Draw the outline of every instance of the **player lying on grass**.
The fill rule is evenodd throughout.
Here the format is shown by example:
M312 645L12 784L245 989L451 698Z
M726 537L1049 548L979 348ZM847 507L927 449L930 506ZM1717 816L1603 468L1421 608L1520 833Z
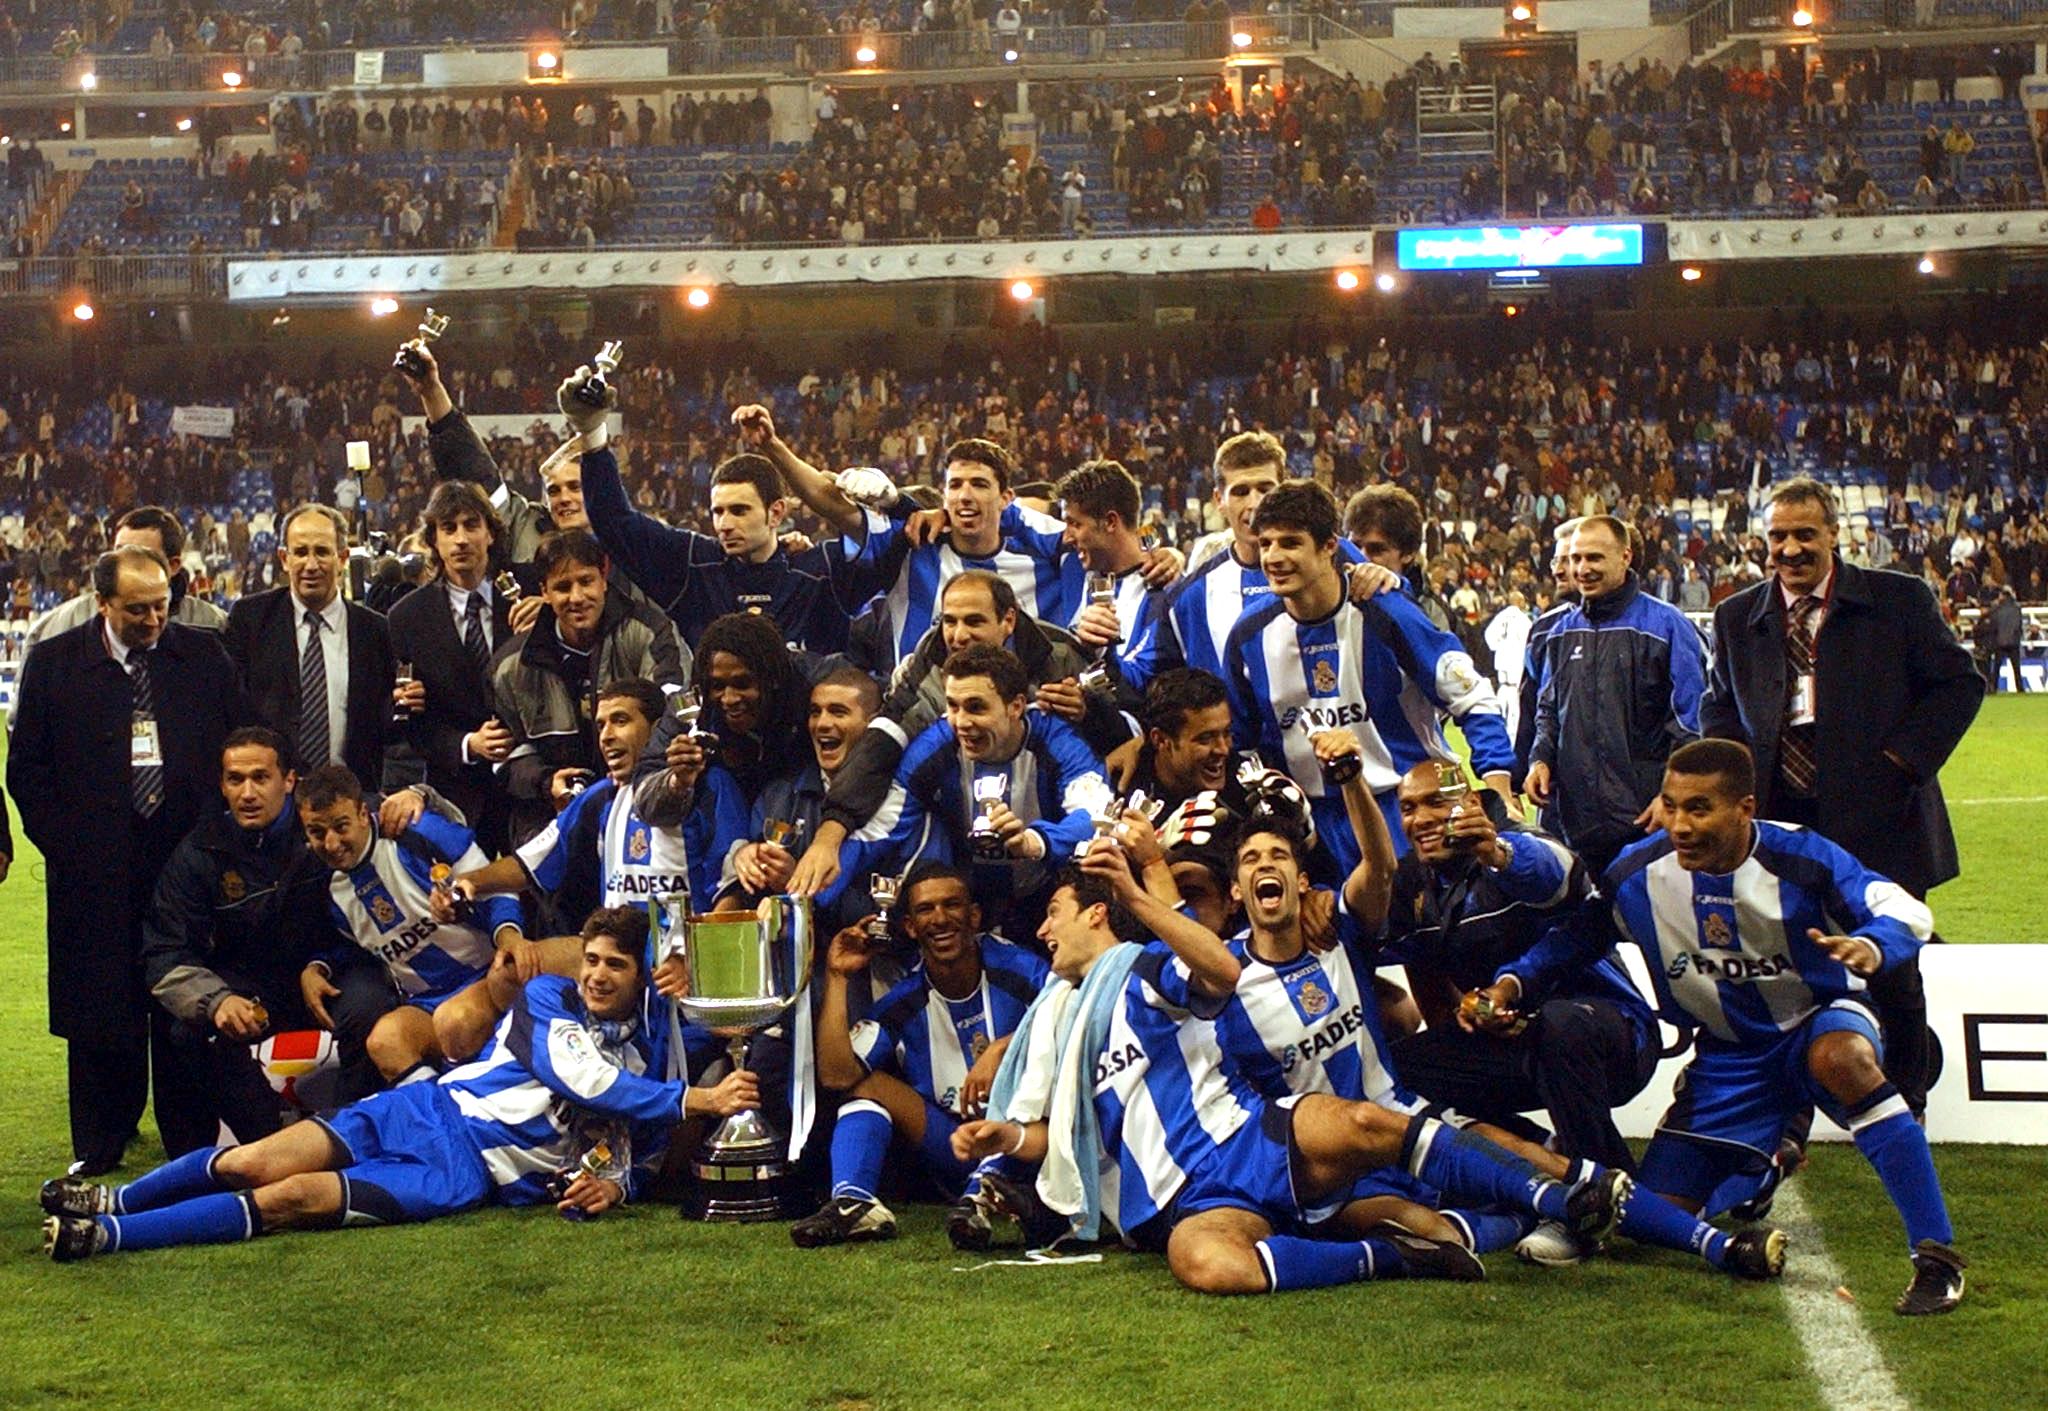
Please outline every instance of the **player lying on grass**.
M911 868L897 899L903 931L918 947L919 962L879 1003L871 1020L848 1024L848 985L867 970L873 945L864 923L845 928L831 939L816 1035L819 1081L845 1094L831 1138L832 1195L818 1211L791 1226L791 1238L800 1248L891 1238L896 1219L876 1196L892 1135L917 1153L920 1168L951 1198L964 1194L973 1166L952 1154L951 1135L963 1117L979 1115L1013 1030L1046 981L1048 967L1037 955L981 931L982 916L964 869L928 860ZM962 1248L987 1248L993 1232L981 1206L963 1200L948 1218L949 1233Z
M542 976L528 982L480 1057L433 1082L408 1084L296 1125L248 1146L198 1149L118 1188L65 1178L44 1184L45 1248L56 1261L175 1245L236 1242L280 1230L418 1221L458 1213L492 1200L512 1206L554 1201L565 1215L594 1216L626 1201L657 1161L678 1116L729 1115L759 1104L755 1075L739 1070L709 1089L647 1078L648 1042L639 1025L645 916L639 910L599 909L585 922L579 977Z
M1913 956L1931 933L1932 915L1922 903L1815 832L1755 819L1754 764L1745 745L1704 739L1682 747L1669 759L1658 806L1664 831L1630 847L1615 860L1601 886L1611 904L1590 908L1504 968L1486 993L1501 1025L1623 938L1643 949L1665 1021L1693 1030L1696 1052L1642 1161L1639 1182L1691 1210L1701 1210L1730 1177L1767 1166L1789 1119L1810 1104L1845 1127L1877 1173L1905 1225L1915 1273L1895 1309L1904 1316L1947 1312L1964 1294L1963 1268L1924 1131L1881 1069L1881 1035L1865 996L1869 976Z
M1491 1142L1436 1121L1316 1093L1266 1103L1199 1028L1234 991L1242 967L1220 938L1141 889L1115 844L1098 842L1054 890L1039 937L1050 949L1056 977L1014 1038L989 1105L994 1117L962 1123L952 1144L962 1160L1006 1155L1043 1163L1036 1189L1085 1238L1096 1238L1103 1214L1139 1247L1164 1250L1175 1277L1198 1292L1256 1293L1390 1277L1479 1278L1484 1270L1464 1246L1391 1227L1342 1243L1304 1238L1300 1231L1342 1207L1359 1176L1397 1165L1439 1190L1564 1221L1584 1237L1598 1238L1614 1227L1628 1188L1624 1174L1600 1169L1573 1191ZM1161 939L1131 944L1142 928Z

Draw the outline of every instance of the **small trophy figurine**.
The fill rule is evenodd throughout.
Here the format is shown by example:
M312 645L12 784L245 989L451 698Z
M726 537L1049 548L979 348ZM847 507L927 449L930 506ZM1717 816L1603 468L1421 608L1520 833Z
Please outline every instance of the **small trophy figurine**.
M1118 579L1115 573L1092 571L1086 574L1084 585L1084 602L1087 607L1105 606L1114 614L1118 589ZM1123 640L1119 634L1102 647L1102 656L1107 657L1115 646Z
M1139 812L1149 822L1156 826L1165 809L1164 801L1151 798L1141 787L1133 790L1123 805L1123 809Z
M1082 670L1075 680L1084 693L1092 697L1106 697L1114 693L1117 683L1106 661L1098 660Z
M514 574L509 569L498 573L493 579L493 585L496 593L504 599L508 605L515 603L523 596L523 590Z
M890 940L891 915L900 889L900 878L876 872L870 876L869 891L876 905L876 914L870 917L867 923L867 934L871 942L885 946Z
M605 407L609 392L608 378L619 366L622 343L616 339L606 342L592 362L593 374L583 383L574 389L573 394L578 401L592 408Z
M1007 802L1007 779L1001 775L977 776L973 782L975 813L970 829L970 848L975 858L984 861L1001 861L1007 856L1005 840L997 833L991 820L993 810Z
M408 377L416 380L425 377L429 368L418 350L409 343L401 346L395 355L393 365ZM418 341L423 344L430 344L444 335L450 324L449 316L436 314L430 305L422 322L417 327Z
M701 703L687 694L677 693L675 714L685 734L697 740L702 748L708 753L716 749L720 742L717 734L701 728L699 723L702 711Z

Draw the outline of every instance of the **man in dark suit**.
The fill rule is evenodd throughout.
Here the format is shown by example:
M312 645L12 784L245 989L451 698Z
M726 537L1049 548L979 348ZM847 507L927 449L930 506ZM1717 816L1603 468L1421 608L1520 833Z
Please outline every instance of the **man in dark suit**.
M1968 651L1956 641L1926 585L1910 575L1854 567L1836 556L1835 498L1824 484L1799 476L1772 488L1764 517L1774 576L1726 599L1714 613L1714 658L1701 711L1702 734L1745 742L1756 757L1758 817L1810 826L1918 898L1958 873L1958 853L1936 776L1973 721L1985 688ZM1884 1027L1886 1072L1916 1112L1924 1109L1931 1057L1918 963L1884 969L1870 986Z
M403 598L393 609L389 621L392 649L398 662L411 664L411 682L398 696L408 715L405 729L412 748L425 763L426 781L462 811L486 852L494 855L506 846L507 794L492 770L508 758L516 740L511 729L496 718L488 663L498 647L509 641L508 605L490 580L496 552L504 537L503 526L481 488L472 482L444 481L436 487L422 514L425 538L438 570L437 579Z
M196 1093L190 1058L174 1048L168 1015L151 1003L143 977L141 925L165 860L217 795L222 743L245 713L232 665L216 635L169 622L170 572L161 554L132 545L103 553L92 570L100 617L43 642L24 669L6 775L29 836L43 853L47 871L50 1027L68 1045L70 1124L77 1173L104 1172L118 1165L154 1082L155 1114L166 1149L175 1155L212 1142L216 1134L209 1106Z
M340 589L348 549L344 521L337 510L310 503L294 509L284 519L279 557L288 585L240 599L230 613L222 641L241 672L243 684L258 720L288 740L302 769L342 762L363 779L381 779L385 744L394 704L395 659L385 618L370 609L343 600Z

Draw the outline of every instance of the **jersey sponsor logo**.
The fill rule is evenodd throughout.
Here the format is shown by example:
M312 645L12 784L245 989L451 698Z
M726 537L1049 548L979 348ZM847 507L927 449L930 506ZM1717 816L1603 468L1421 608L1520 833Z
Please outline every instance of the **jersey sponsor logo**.
M1354 1005L1331 1019L1298 1045L1289 1045L1282 1058L1283 1071L1292 1072L1300 1065L1317 1061L1349 1044L1365 1025L1362 1005Z
M1123 1047L1103 1053L1096 1066L1094 1082L1098 1090L1108 1083L1117 1075L1130 1069L1142 1067L1146 1062L1143 1048L1134 1041L1126 1041Z
M390 940L380 945L365 945L365 949L387 964L396 964L420 948L423 943L439 929L439 924L431 917L423 917Z
M222 894L228 903L238 903L247 896L247 884L237 871L230 869L223 873L220 880Z
M689 878L684 874L671 874L655 872L639 873L620 871L610 875L606 888L615 895L657 895L670 892L685 892L689 890Z
M1368 709L1363 702L1347 702L1339 705L1321 706L1312 704L1290 707L1280 713L1279 726L1283 733L1298 726L1311 733L1364 723L1369 717Z
M1795 965L1788 956L1755 957L1741 954L1722 956L1709 955L1699 952L1679 952L1668 964L1666 974L1672 981L1682 978L1689 968L1704 978L1732 983L1745 983L1766 981L1795 970Z

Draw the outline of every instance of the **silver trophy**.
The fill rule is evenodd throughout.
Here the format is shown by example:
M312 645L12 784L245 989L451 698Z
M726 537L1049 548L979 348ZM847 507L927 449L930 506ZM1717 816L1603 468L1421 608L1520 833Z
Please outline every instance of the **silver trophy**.
M615 372L621 361L622 342L616 340L606 341L592 362L593 371L591 376L573 390L572 394L580 403L593 408L603 408L606 404L609 392L609 377Z
M1008 779L1004 774L977 776L973 782L974 817L970 826L969 847L976 860L992 862L1004 860L1008 855L1006 843L994 826L991 815L996 807L1008 804Z
M867 923L867 936L871 942L886 947L891 941L890 931L893 909L900 891L900 878L886 874L877 873L870 876L869 891L877 910Z
M748 1039L782 1021L803 995L812 971L813 933L809 898L789 895L766 896L753 910L696 914L690 910L688 893L669 893L657 899L661 933L658 954L682 956L688 981L688 996L675 1002L685 1019L726 1038L733 1068L743 1067ZM691 1186L683 1207L686 1213L707 1221L760 1221L791 1217L796 1212L786 1137L757 1109L728 1116L702 1140L691 1161Z
M1114 614L1118 590L1118 575L1109 572L1091 571L1086 574L1084 584L1084 604L1089 607L1099 606L1109 608ZM1112 638L1101 650L1105 659L1122 640L1119 635Z
M684 734L696 740L707 754L715 753L721 743L718 733L703 729L700 724L703 706L699 701L686 693L679 692L673 697L676 703L674 712Z
M394 366L410 378L417 380L427 376L428 366L418 349L409 343L401 345L394 358ZM429 306L422 321L417 327L417 341L422 344L430 344L444 335L450 324L449 316L436 314L433 308Z

